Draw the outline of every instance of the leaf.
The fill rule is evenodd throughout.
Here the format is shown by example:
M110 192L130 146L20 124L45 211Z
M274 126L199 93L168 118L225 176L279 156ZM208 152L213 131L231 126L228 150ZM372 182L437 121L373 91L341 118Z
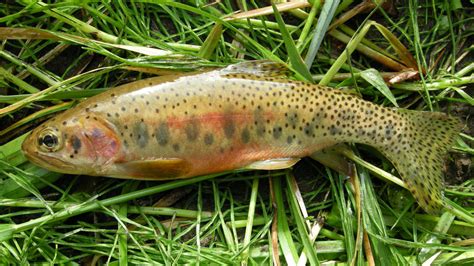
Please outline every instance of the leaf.
M286 177L289 189L287 191L287 199L289 204L289 208L294 218L295 223L296 221L297 230L303 243L304 250L305 254L309 260L310 265L319 265L320 263L308 231L306 227L305 220L303 216L302 211L298 202L296 188L290 185L297 182L291 182L294 181L294 176L287 174Z
M398 105L394 96L388 87L385 83L382 77L378 71L372 68L359 72L361 77L372 85L384 95L394 106L398 107Z
M254 17L268 15L273 13L273 11L271 7L270 6L266 6L266 7L255 9L248 11L235 14L232 14L224 19L230 21L233 20L246 19ZM309 2L305 1L291 1L287 2L279 3L275 4L275 5L280 12L284 12L290 10L301 8L309 7L311 5Z
M313 81L311 74L308 69L305 65L303 60L300 55L292 38L286 27L281 15L274 4L272 4L273 9L275 17L280 28L283 40L284 40L291 66L301 78L311 82Z
M388 29L384 26L378 23L374 22L371 24L374 25L384 37L384 38L388 40L391 45L392 46L402 62L409 68L417 69L417 63L415 59L410 52L396 36Z
M325 35L330 23L333 18L338 5L340 1L338 0L332 1L325 1L319 18L316 26L315 33L312 40L305 59L305 63L308 69L312 66L313 63L322 41Z
M290 228L288 222L288 218L286 212L285 212L287 208L284 203L283 196L283 192L280 178L272 178L272 189L274 197L274 202L276 207L277 217L276 224L277 222L278 242L280 243L280 247L287 264L290 265L296 265L296 261L298 257L297 249L293 240Z
M199 51L198 56L202 58L208 59L211 57L215 50L222 36L223 28L221 23L216 23L210 33L201 47Z

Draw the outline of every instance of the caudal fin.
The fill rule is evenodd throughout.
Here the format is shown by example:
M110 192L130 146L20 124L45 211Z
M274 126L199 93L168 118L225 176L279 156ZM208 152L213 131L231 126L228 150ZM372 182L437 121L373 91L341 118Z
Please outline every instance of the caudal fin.
M399 109L398 112L406 121L406 125L403 132L398 139L398 145L394 145L381 149L382 153L392 162L413 195L421 207L428 213L437 213L443 208L444 202L444 198L443 189L444 185L443 170L444 160L448 150L453 144L456 137L460 131L460 123L458 119L439 112L428 112L414 111Z

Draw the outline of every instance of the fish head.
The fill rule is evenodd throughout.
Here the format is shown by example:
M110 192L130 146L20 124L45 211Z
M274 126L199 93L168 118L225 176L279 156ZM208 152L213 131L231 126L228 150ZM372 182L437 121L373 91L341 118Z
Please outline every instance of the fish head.
M115 159L120 149L120 143L113 125L99 116L88 114L70 116L61 115L46 122L32 131L22 144L22 151L29 160L40 167L56 172L72 174L99 175L103 169Z

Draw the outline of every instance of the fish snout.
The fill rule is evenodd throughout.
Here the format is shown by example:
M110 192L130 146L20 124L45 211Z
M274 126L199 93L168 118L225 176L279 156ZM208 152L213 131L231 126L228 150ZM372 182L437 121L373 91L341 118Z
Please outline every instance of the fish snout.
M22 153L29 159L33 154L37 153L37 149L35 144L33 134L29 134L25 139L22 144L21 147Z

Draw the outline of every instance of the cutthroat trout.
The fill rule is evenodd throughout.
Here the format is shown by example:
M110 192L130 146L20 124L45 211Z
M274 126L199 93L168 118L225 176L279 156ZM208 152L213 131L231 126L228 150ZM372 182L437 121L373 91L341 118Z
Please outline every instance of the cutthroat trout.
M161 76L123 85L86 100L35 129L24 142L22 148L25 154L33 163L50 170L63 173L126 178L161 180L183 178L241 168L262 169L278 169L290 167L301 157L310 156L323 149L344 142L362 143L374 147L391 161L421 206L428 212L434 212L440 209L443 203L443 158L460 129L458 120L442 113L414 111L381 107L352 95L326 87L279 77L282 67L275 63L258 61L241 63L222 69L196 74Z

